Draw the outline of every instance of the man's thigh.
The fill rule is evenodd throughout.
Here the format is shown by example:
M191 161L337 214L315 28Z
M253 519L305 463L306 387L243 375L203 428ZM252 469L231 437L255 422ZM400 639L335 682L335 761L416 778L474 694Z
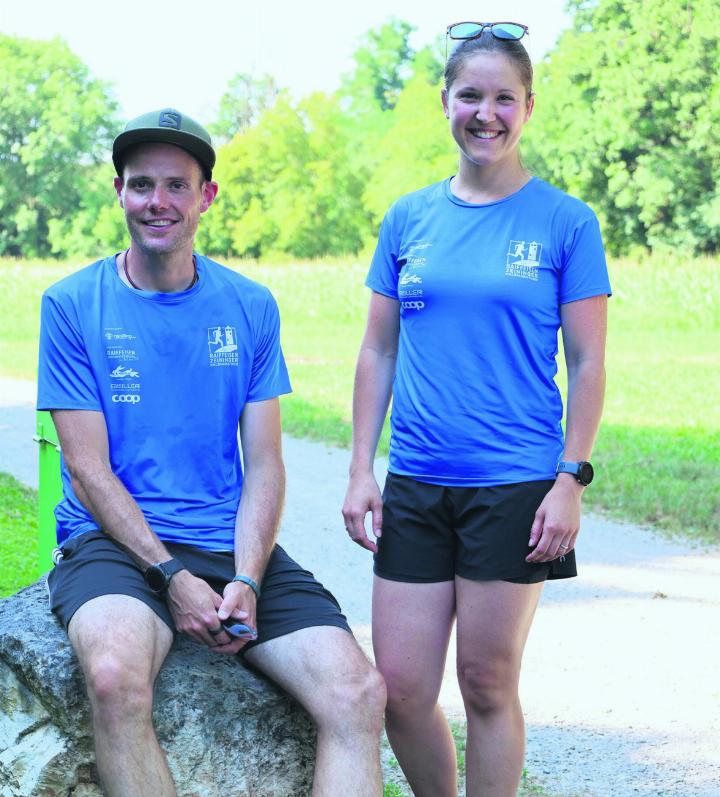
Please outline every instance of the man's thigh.
M318 715L327 710L333 698L336 687L352 687L353 682L364 682L372 666L351 633L338 627L328 626L316 626L305 628L258 645L245 653L245 661L269 677L301 703L311 714Z
M173 634L167 624L148 606L136 598L125 595L111 594L94 598L82 604L74 614L68 627L68 636L90 685L99 677L136 680L139 684L149 686L153 683L172 644Z

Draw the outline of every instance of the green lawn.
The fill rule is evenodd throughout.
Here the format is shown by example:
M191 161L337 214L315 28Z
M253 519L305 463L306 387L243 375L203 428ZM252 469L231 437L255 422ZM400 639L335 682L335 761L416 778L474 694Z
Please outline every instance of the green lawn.
M691 534L697 540L720 541L720 402L720 317L716 306L720 291L720 262L701 258L680 262L654 257L640 262L612 261L610 266L614 295L611 301L607 360L608 382L605 415L593 458L598 478L586 492L585 503L614 517L655 525L670 532ZM234 263L243 273L270 286L281 308L283 345L296 392L283 400L284 427L290 432L348 446L350 439L350 409L354 363L364 326L368 293L363 284L367 263L356 260L272 264ZM0 293L5 299L0 321L0 375L35 378L39 296L47 285L75 269L76 265L0 260Z

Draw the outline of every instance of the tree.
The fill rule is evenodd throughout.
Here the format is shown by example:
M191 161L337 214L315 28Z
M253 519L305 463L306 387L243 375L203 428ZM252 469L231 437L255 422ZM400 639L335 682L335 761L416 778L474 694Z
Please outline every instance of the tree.
M218 119L210 128L210 132L221 140L228 141L236 134L257 122L262 112L273 106L280 92L273 76L267 74L256 78L247 73L238 73L230 81L227 89L220 101Z
M3 91L0 95L0 254L19 256L40 256L50 253L48 233L51 220L67 219L76 213L82 193L86 166L106 159L113 136L117 131L116 106L109 96L107 86L91 77L85 65L58 39L47 42L0 35L0 71L3 76Z
M526 136L528 163L552 182L589 202L600 216L609 250L618 254L635 246L658 248L670 247L684 254L716 251L720 246L720 140L717 134L717 120L720 116L720 31L717 25L717 0L646 0L630 3L619 0L575 0L576 21L538 70L536 111Z

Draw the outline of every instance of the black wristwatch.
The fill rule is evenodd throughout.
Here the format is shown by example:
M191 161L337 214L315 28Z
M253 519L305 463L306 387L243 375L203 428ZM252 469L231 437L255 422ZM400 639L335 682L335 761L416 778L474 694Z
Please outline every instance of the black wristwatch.
M145 580L152 590L159 594L164 594L167 590L174 575L186 567L177 559L170 559L169 561L154 564L147 568L144 574Z
M594 477L594 470L590 462L586 461L580 461L576 462L568 461L560 461L557 466L556 471L556 475L560 473L568 473L574 476L581 485L586 486L592 482Z

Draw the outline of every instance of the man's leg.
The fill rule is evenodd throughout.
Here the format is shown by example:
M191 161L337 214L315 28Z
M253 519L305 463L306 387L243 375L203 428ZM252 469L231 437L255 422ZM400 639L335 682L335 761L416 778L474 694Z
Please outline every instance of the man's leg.
M385 690L382 678L369 662L350 633L335 626L313 626L290 633L254 647L246 655L247 661L274 681L297 700L310 714L318 727L316 768L313 786L313 797L379 797L382 793L382 781L380 769L379 744L385 700Z
M523 765L525 736L524 719L518 696L518 683L523 651L543 584L520 584L501 581L475 581L456 577L458 676L468 719L468 735L466 749L466 794L470 797L515 797Z
M373 643L377 665L386 680L388 696L386 727L389 740L414 794L418 797L454 797L457 793L457 768L455 747L447 720L438 702L455 608L455 581L431 583L407 583L383 579L375 576L373 592Z
M176 793L164 755L158 744L152 724L152 701L154 681L172 643L172 633L166 624L146 605L133 597L113 594L95 598L82 605L73 616L68 629L68 634L84 674L91 707L97 764L104 792L107 797L173 797Z

